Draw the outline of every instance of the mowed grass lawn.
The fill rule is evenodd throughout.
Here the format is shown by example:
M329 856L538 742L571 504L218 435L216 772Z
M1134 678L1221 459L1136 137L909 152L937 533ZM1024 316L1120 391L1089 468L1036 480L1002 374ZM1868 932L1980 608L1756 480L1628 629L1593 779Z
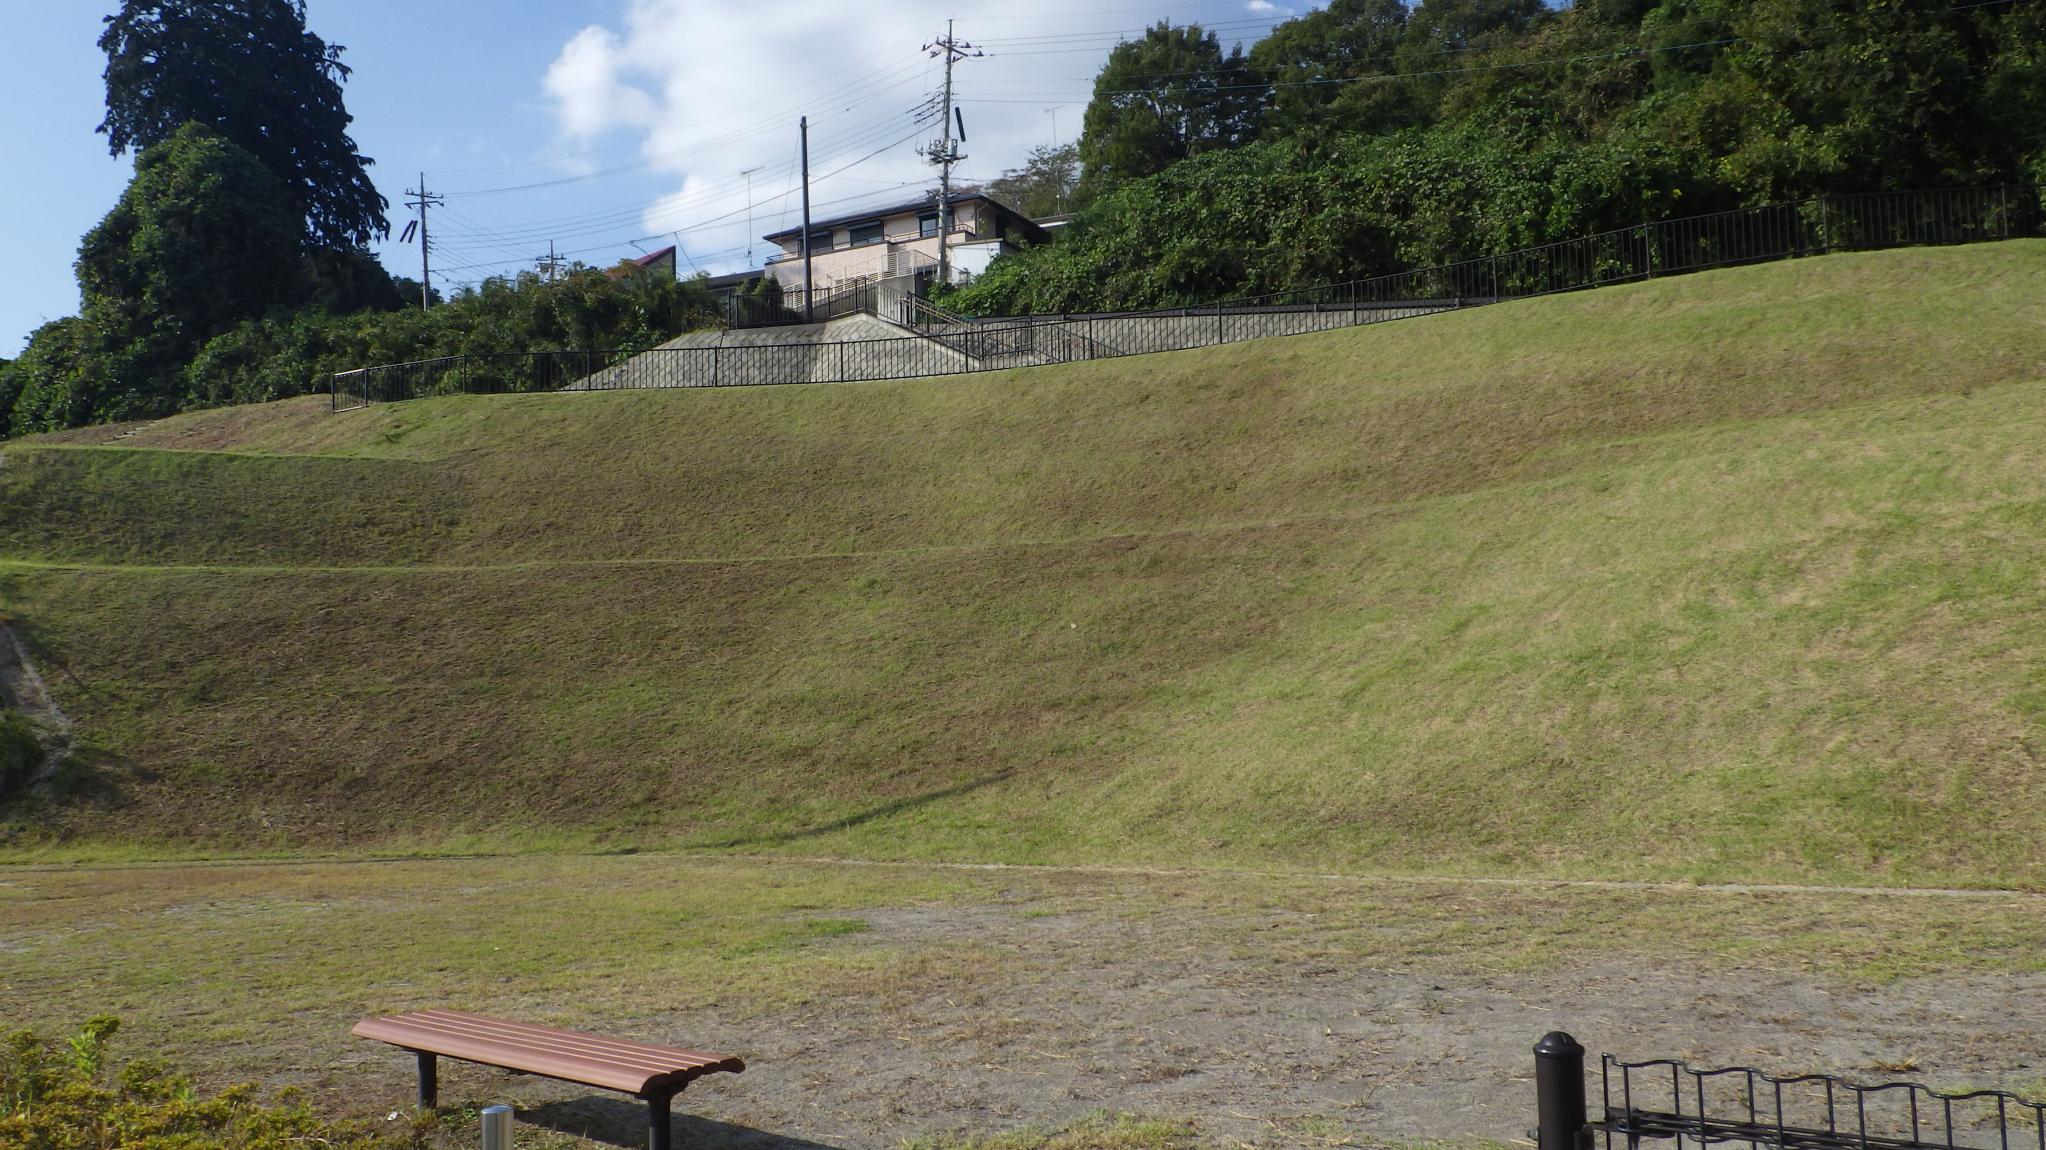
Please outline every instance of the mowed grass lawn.
M2036 812L2046 638L2046 377L2046 243L2024 243L1802 260L1316 336L997 375L842 387L453 399L330 416L309 401L178 417L109 443L104 430L7 445L0 471L0 597L83 734L76 800L17 811L14 856L674 846L888 858L1272 867L1375 872L2038 887L2046 881L2046 823Z

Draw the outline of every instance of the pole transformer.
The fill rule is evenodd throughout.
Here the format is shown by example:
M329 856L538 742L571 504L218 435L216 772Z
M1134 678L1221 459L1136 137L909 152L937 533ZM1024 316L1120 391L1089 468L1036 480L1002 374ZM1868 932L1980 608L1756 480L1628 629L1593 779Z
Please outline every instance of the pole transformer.
M944 59L945 72L940 113L942 136L933 142L926 154L929 162L940 167L940 189L938 201L938 283L949 284L949 237L952 229L951 192L953 166L968 157L960 152L954 136L953 66L961 60L985 55L973 45L955 38L952 21L948 19L946 37L926 46L928 56Z
M431 286L430 263L430 243L428 233L428 207L441 205L445 196L428 193L425 175L422 170L419 177L418 189L407 189L407 194L414 198L406 204L418 210L418 232L422 261L421 294L422 311L430 307Z

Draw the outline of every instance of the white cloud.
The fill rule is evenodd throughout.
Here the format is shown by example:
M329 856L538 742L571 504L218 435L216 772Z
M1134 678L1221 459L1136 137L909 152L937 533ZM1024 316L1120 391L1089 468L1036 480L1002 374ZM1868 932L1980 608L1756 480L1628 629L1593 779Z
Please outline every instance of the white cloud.
M563 135L582 142L612 129L646 125L654 114L655 103L646 92L620 82L622 43L615 33L593 25L581 31L567 43L542 80L543 90L553 105Z
M938 88L943 70L921 50L955 17L958 37L980 45L988 54L958 65L956 91L968 133L962 177L985 181L1020 163L1033 146L1075 138L1095 75L1118 36L1134 36L1160 18L1214 25L1226 42L1260 36L1278 10L1267 0L1226 0L1119 4L1097 12L1074 0L916 0L866 4L832 0L625 0L618 22L584 28L564 45L541 83L565 150L582 149L622 133L637 136L641 159L672 182L673 190L607 234L586 236L563 246L581 248L681 230L684 249L712 271L745 267L749 234L758 259L773 250L756 236L795 219L796 118L810 116L814 211L821 217L892 198L911 199L935 182L935 171L915 156L913 136L936 136L936 123L919 131L909 112ZM600 179L584 184L591 209L617 203ZM753 228L748 232L745 169L752 176ZM503 204L508 223L517 207Z

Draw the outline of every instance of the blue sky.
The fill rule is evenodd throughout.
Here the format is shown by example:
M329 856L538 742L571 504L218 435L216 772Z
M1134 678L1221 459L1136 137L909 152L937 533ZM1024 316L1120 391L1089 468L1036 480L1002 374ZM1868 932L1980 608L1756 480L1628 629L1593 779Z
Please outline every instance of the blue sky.
M987 179L1020 162L1031 146L1074 137L1093 77L1116 40L1160 18L1201 22L1246 45L1298 9L1263 0L1104 0L905 0L867 5L830 0L309 0L309 26L346 50L352 131L399 228L420 172L449 205L431 218L437 285L519 270L549 247L599 265L679 241L684 267L716 272L756 266L770 249L756 237L796 219L796 117L811 117L813 202L820 215L914 197L933 177L914 152L921 131L911 113L936 86L941 73L920 49L954 16L958 34L989 54L959 66L956 84L968 131L965 177ZM99 22L116 0L0 1L0 146L11 178L0 182L10 274L0 278L0 356L14 356L35 326L78 309L71 269L79 237L108 211L127 182L131 160L111 157L95 129L103 113ZM379 251L393 272L418 275L418 247L387 242Z

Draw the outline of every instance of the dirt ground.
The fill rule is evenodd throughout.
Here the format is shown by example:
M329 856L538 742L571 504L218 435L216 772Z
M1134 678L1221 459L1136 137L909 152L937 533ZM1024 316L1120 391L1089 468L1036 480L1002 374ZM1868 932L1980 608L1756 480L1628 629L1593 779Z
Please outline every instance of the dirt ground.
M630 859L0 871L0 1015L50 1028L104 1006L134 1018L133 1041L158 1046L211 1082L244 1078L307 1089L324 1111L380 1118L410 1105L410 1057L345 1035L360 1013L422 1002L563 1020L623 1036L738 1053L749 1070L702 1080L676 1100L678 1147L886 1148L915 1139L1058 1128L1100 1111L1190 1120L1210 1145L1272 1147L1466 1145L1520 1141L1534 1121L1531 1045L1547 1030L1568 1029L1593 1051L1885 1079L1900 1073L1949 1088L2002 1086L2035 1095L2046 1081L2046 985L2038 945L2046 897L1707 892L1039 872L970 872L649 857ZM618 1095L456 1063L442 1064L443 1106L516 1105L534 1142L580 1146L547 1130L632 1149L646 1145L642 1107ZM709 938L758 927L764 949L661 965L692 922ZM733 978L777 968L755 999L707 997L685 983ZM1903 954L1932 936L1954 939L1959 950ZM599 931L627 937L597 954Z
M1568 1029L1594 1051L1592 1094L1597 1098L1596 1053L1840 1072L1878 1080L1898 1066L1948 1085L2035 1087L2046 1075L2046 976L1998 974L1911 979L1874 987L1809 975L1601 958L1595 949L1553 971L1480 976L1300 963L1217 947L1197 915L1142 924L1100 912L1035 913L1025 904L872 912L862 943L925 947L969 938L1001 955L1001 976L964 992L955 987L880 1003L822 1001L742 1023L702 1014L649 1016L648 1037L742 1052L752 1065L744 1075L703 1081L676 1102L682 1146L892 1148L911 1136L1059 1126L1098 1110L1190 1118L1222 1145L1305 1147L1517 1141L1534 1125L1531 1045L1549 1029ZM644 1146L644 1119L635 1104L571 1087L456 1066L442 1078L477 1105L508 1096L532 1122L628 1147ZM403 1097L404 1075L392 1076L391 1097Z

